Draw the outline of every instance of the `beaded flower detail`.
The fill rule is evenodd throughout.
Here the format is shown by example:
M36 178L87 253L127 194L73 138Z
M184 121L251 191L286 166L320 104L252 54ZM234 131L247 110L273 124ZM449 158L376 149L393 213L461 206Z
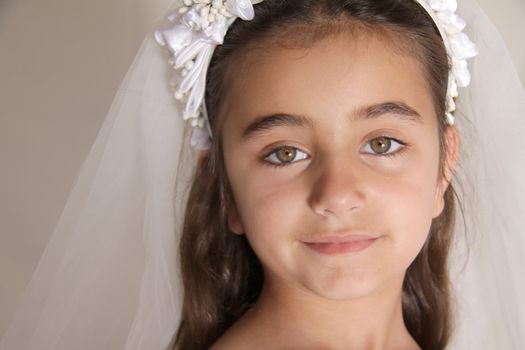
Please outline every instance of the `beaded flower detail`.
M252 20L254 16L253 5L263 0L183 0L184 5L168 17L169 21L175 24L170 28L154 32L158 43L163 46L167 45L173 55L168 62L174 67L176 73L170 83L174 91L175 98L183 103L184 107L182 113L183 119L189 121L194 128L191 143L195 148L204 149L208 147L211 133L204 104L207 70L216 46L222 44L229 26L238 18L245 20Z
M227 30L236 19L249 20L254 18L254 5L264 0L183 0L183 6L167 17L174 24L169 28L156 31L155 38L160 45L168 47L172 55L169 60L175 71L174 76L170 82L175 98L183 104L182 118L190 122L193 129L191 145L199 149L209 148L211 132L204 103L207 71L215 48L223 43ZM465 21L456 14L458 0L413 0L420 4L434 20L447 49L451 65L451 72L449 76L447 95L447 122L451 125L455 124L452 114L456 108L454 100L458 95L458 87L467 87L471 79L466 60L477 55L477 48L463 31L466 25Z
M458 4L456 0L416 0L424 8L434 21L440 33L448 53L451 66L451 71L449 77L447 93L447 108L446 113L447 121L450 125L454 125L454 118L452 114L456 108L454 98L458 97L458 87L466 87L470 84L471 78L468 68L467 59L472 58L478 55L478 50L476 46L463 31L466 27L466 23L461 17L456 14Z

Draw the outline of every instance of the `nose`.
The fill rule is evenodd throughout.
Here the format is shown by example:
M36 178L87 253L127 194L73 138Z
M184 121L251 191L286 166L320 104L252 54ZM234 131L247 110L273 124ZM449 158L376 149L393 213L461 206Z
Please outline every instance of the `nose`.
M364 190L364 178L366 175L363 170L358 168L359 165L353 165L351 161L332 158L323 161L318 168L313 181L309 198L309 203L312 209L318 214L326 217L331 216L341 217L359 209L363 207L366 201Z

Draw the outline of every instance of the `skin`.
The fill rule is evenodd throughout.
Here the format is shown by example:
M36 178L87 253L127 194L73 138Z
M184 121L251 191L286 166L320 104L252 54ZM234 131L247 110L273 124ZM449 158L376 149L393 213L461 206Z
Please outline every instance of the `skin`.
M349 35L337 35L323 39L307 49L273 49L256 58L247 58L242 66L250 68L234 78L223 108L224 120L222 131L225 165L236 205L229 213L229 227L237 234L245 234L265 269L265 283L259 300L212 348L221 349L419 349L404 325L401 306L401 289L406 270L421 249L427 237L432 220L442 212L444 204L443 196L455 167L459 145L456 129L450 126L445 134L448 149L445 178L439 174L439 143L437 122L431 97L420 64L409 56L400 54L379 36L369 35L349 39ZM350 234L354 233L377 237L373 244L363 251L334 255L322 254L310 248L303 241L332 234ZM304 116L310 119L309 125L282 125L265 130L248 139L243 138L243 132L256 118L276 113ZM386 113L377 118L359 119L355 117L369 106L386 102L401 102L420 114L421 121L405 120L397 113ZM272 151L285 145L296 148L295 159L281 167L271 167L271 163L279 160ZM402 141L405 145L393 142L387 151L392 157L380 156L369 141L385 136Z

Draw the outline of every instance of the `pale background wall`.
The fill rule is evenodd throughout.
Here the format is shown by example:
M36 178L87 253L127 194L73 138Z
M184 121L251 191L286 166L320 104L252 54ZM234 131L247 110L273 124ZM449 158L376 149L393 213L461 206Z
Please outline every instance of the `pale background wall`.
M76 173L96 136L115 91L124 75L144 35L150 31L155 19L160 19L171 0L0 0L0 337L12 315L23 289L27 283L63 207ZM525 82L525 47L522 40L525 33L525 0L478 0L498 26L508 44L523 82Z
M0 0L0 338L13 311L62 210L76 173L89 149L108 109L115 91L128 68L142 40L157 18L162 18L172 0Z

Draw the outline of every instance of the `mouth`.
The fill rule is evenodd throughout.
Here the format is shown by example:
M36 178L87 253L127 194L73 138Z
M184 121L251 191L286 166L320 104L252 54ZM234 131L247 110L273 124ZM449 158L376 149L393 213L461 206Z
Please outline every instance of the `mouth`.
M325 255L336 255L354 253L365 250L373 244L379 237L375 237L358 235L351 235L347 236L328 236L306 241L302 241L306 246L318 253Z

